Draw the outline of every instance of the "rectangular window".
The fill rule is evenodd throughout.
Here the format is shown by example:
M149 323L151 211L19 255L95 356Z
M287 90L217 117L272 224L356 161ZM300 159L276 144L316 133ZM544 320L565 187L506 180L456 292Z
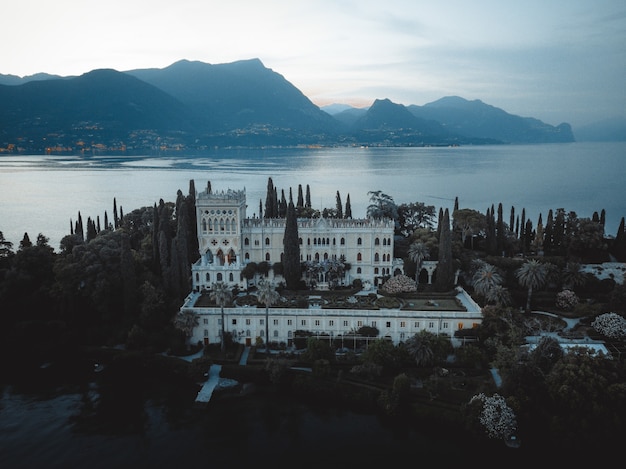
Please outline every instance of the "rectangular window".
M260 325L264 325L265 323L264 319L260 319Z
M348 321L346 320L343 321L343 326L346 327L350 326L349 325Z
M288 326L291 326L293 321L291 320L293 319L288 319L287 322Z
M391 328L391 323L392 322L388 321L386 323L386 328Z
M232 319L232 325L236 325L237 323L237 319Z
M251 321L248 317L246 320L246 325L250 325L251 323Z
M402 328L406 327L406 323L405 321L401 321L400 323L400 327Z
M329 320L329 326L334 326L334 320Z
M377 325L376 321L372 321L371 323L371 327L376 327L376 323Z
M315 326L320 326L320 320L316 319L315 322Z
M442 327L444 329L448 329L449 325L448 326L448 322L443 322Z
M419 328L420 326L419 320L418 322L417 320L414 324L415 329L416 328Z
M429 326L428 324L429 329L433 329L434 327L434 322L430 321L432 322L429 322Z
M302 326L306 326L306 321L304 318L302 321L301 319L301 324Z
M278 325L278 319L274 319L273 321L273 325L276 325L274 326Z
M358 321L357 322L357 327L361 327L363 326L363 322L360 320Z
M208 318L204 318L203 320L203 324L207 325L208 323Z
M204 329L204 337L208 337L209 333L207 329Z

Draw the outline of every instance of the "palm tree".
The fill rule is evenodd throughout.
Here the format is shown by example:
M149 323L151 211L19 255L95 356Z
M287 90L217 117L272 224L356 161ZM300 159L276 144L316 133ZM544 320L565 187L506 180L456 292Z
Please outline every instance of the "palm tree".
M273 285L268 281L264 279L258 285L257 297L259 302L265 304L266 348L266 352L270 351L269 350L269 307L276 303L279 298L279 293L275 290Z
M222 282L212 283L210 297L220 306L221 310L221 351L224 352L225 350L225 325L224 308L225 304L231 300L232 296L232 292L225 283Z
M427 331L421 331L423 332L417 333L408 339L405 344L409 355L415 359L417 366L425 366L431 364L434 359L434 352L431 345L432 334Z
M421 270L422 262L430 257L430 252L428 248L424 243L420 242L415 242L410 245L407 253L409 257L416 265L416 269L415 280L417 285L419 282L419 275Z
M485 294L485 299L490 303L494 303L499 306L508 306L511 302L511 297L510 293L507 288L501 285L495 285L488 290Z
M574 290L575 288L583 285L586 283L587 277L580 264L575 262L568 262L562 272L563 284L563 289L570 289Z
M495 266L482 261L478 269L477 269L472 278L472 285L476 293L486 297L488 292L495 287L500 285L503 283L503 279Z
M531 305L531 298L533 289L543 286L547 277L547 269L545 265L534 259L530 259L523 264L515 273L520 285L528 289L526 309L526 313L530 313Z

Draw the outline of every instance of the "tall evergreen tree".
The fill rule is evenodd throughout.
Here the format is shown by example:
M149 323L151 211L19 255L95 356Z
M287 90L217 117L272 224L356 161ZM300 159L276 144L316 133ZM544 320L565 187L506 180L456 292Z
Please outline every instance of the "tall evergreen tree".
M114 198L113 205L114 225L114 229L116 229L119 227L119 223L118 212L117 207L116 198Z
M503 217L503 208L502 203L499 203L497 213L496 235L497 243L497 254L500 256L504 255L505 247L505 233Z
M512 233L514 230L515 214L515 210L513 205L511 208L510 214L510 218L509 229Z
M350 199L350 195L348 192L347 196L345 208L344 218L348 219L352 219L352 213Z
M299 286L301 273L299 238L296 211L292 200L289 200L285 225L283 267L284 265L284 276L287 288L291 290L297 290Z
M553 250L553 241L554 243L553 237L554 225L553 212L551 208L548 212L547 218L544 231L544 237L543 241L544 251L547 254L551 254Z
M340 219L344 218L343 213L343 208L341 199L339 191L337 191L336 194L336 217Z
M299 209L303 208L304 206L304 200L302 186L300 183L298 186L298 192L296 208Z
M446 208L443 215L440 232L438 252L438 261L436 273L435 289L440 292L447 291L453 287L454 281L454 264L452 256L452 249L449 210Z
M88 242L96 238L97 233L94 221L89 217L88 216L87 223L87 242Z
M264 218L275 218L274 209L275 204L274 203L275 191L272 179L270 176L268 179L266 195L265 207L265 211Z
M307 184L306 188L305 205L306 208L312 208L311 197L310 188L308 184Z

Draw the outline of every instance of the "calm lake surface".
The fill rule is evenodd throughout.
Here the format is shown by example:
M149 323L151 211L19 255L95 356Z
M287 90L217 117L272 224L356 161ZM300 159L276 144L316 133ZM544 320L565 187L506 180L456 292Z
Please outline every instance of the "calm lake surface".
M459 197L459 206L484 212L493 205L503 204L504 218L508 222L512 206L520 217L523 209L535 227L540 213L545 223L549 209L563 208L567 211L575 211L579 217L590 217L604 208L606 215L606 233L615 236L621 217L626 216L626 142L531 145L474 146L445 148L334 148L312 149L218 150L202 156L128 157L0 156L0 230L16 248L26 231L33 242L39 232L50 238L50 245L57 250L62 237L70 233L70 220L75 221L80 211L84 224L88 216L104 223L104 212L112 220L114 198L124 214L144 206L152 206L161 199L174 202L179 189L186 195L189 190L189 181L193 178L197 190L203 190L209 180L214 191L245 188L248 196L248 215L258 214L260 200L264 202L268 178L288 197L290 187L295 198L299 184L305 189L309 184L314 208L334 208L337 190L344 205L349 194L354 218L365 217L369 199L368 192L379 190L391 196L396 203L420 202L452 210L455 197Z

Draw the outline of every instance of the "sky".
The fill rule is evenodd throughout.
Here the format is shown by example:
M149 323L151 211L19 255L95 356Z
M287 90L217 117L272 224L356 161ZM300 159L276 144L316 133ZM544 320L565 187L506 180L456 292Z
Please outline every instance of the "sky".
M460 96L471 101L477 99L516 115L538 118L554 126L566 121L576 127L608 118L626 116L626 3L622 0L426 0L103 0L6 0L0 7L2 22L0 29L0 74L24 76L42 72L64 76L80 75L101 67L123 71L141 68L162 68L183 59L219 64L255 58L290 82L319 107L338 102L364 108L380 98L406 105L423 105L446 96Z

